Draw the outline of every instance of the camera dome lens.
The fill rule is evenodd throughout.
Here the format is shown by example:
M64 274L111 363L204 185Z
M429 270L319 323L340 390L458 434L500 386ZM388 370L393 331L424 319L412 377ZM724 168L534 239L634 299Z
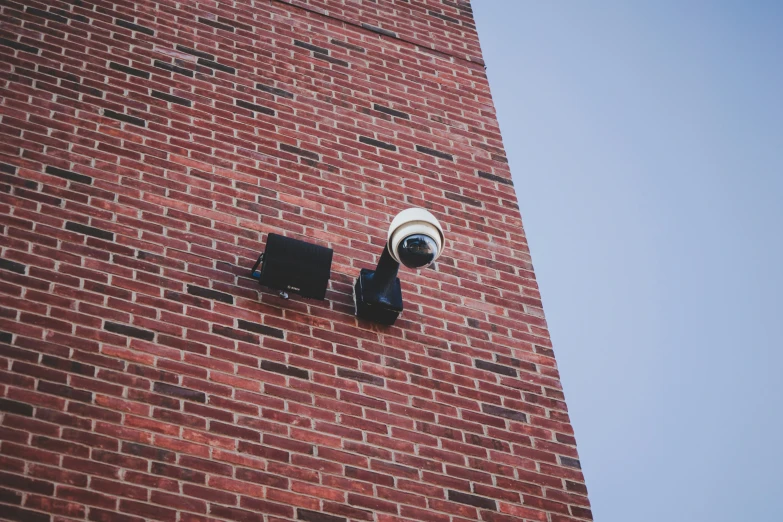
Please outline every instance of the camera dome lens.
M409 236L402 240L397 249L397 253L402 264L409 268L422 268L431 264L438 254L438 248L436 242L430 237L424 234L415 234Z

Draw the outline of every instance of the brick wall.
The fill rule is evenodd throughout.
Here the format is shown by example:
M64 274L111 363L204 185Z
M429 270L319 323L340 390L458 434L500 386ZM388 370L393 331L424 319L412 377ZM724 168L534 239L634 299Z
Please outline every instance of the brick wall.
M0 518L9 520L172 521L519 521L564 522L591 518L581 471L469 5L465 1L410 0L177 2L162 1L3 1L0 14L0 239ZM406 310L394 327L378 327L353 317L352 284L360 269L375 266L392 216L409 206L424 206L438 216L446 231L447 249L433 270L401 270ZM326 301L286 300L260 288L247 274L270 231L334 248L332 278Z

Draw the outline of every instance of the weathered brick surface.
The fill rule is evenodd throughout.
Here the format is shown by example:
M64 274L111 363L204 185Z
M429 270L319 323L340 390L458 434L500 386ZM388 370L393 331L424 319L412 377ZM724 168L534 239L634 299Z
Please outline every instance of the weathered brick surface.
M571 521L591 518L582 474L468 3L461 0L362 1L266 0L223 2L10 0L0 4L0 58L0 518L12 520L169 521L225 520L338 522L349 521ZM433 271L401 271L406 310L394 327L376 327L353 317L352 283L361 268L372 268L380 253L389 221L400 210L413 205L430 208L446 228L447 250ZM259 288L247 274L270 231L304 239L334 248L333 274L326 301L285 300Z

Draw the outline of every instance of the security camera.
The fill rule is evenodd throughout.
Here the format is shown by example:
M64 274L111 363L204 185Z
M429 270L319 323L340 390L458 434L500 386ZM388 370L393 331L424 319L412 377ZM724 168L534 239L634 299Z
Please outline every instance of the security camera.
M393 219L388 231L386 244L375 271L362 269L354 287L357 316L378 323L390 325L396 321L403 308L400 280L397 275L400 264L413 269L429 267L441 254L445 245L445 238L442 227L433 214L423 208L411 208L401 212Z
M393 259L407 267L417 269L429 266L439 257L442 252L444 244L444 234L441 226L437 219L429 211L419 208L410 208L399 213L393 220L389 228L387 248Z

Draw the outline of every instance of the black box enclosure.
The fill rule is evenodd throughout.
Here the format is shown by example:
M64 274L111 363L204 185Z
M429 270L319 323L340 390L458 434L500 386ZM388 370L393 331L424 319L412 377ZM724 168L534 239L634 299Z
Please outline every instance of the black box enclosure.
M391 292L387 296L389 299L385 301L380 301L378 292L368 290L368 279L376 272L366 269L360 269L360 275L355 282L354 291L356 310L356 315L361 318L384 325L393 325L403 310L403 304L401 288L401 284L399 278L395 278Z
M330 276L333 253L332 249L271 233L268 236L259 275L253 274L263 286L290 293L294 293L306 298L324 300Z

